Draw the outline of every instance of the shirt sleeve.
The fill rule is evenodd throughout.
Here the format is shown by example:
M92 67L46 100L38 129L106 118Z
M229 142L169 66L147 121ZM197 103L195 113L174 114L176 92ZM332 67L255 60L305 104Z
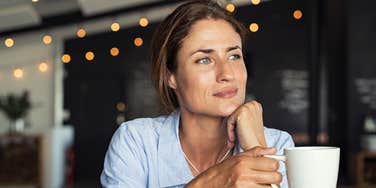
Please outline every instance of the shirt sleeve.
M294 147L295 145L291 136L287 132L281 131L281 133L275 147L278 149L277 155L283 155L284 149L287 148ZM290 187L288 185L285 163L283 162L279 162L280 166L278 171L282 174L282 181L280 184L280 188L286 188Z
M145 161L145 157L140 140L141 139L137 139L137 134L133 133L127 125L128 124L122 124L114 134L112 138L105 157L103 170L100 179L101 183L104 188L113 188L136 187L146 187L147 180L146 175L145 165L143 165L143 161Z

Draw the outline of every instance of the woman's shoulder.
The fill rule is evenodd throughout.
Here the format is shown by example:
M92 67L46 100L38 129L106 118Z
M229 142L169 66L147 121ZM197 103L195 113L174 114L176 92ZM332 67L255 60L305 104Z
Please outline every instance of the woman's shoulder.
M156 117L142 118L138 118L124 122L119 126L118 131L124 131L132 134L136 133L138 134L157 133L161 127L165 123L169 116L165 115L163 115Z

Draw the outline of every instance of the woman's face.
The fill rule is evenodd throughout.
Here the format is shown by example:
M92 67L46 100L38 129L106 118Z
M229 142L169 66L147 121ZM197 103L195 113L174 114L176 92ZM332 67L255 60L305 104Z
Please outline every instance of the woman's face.
M243 58L241 39L239 35L227 21L220 19L203 19L195 23L191 28L189 33L183 41L180 49L177 55L177 70L169 78L169 86L175 90L181 110L185 110L197 114L204 115L225 117L229 115L239 106L244 103L247 74Z

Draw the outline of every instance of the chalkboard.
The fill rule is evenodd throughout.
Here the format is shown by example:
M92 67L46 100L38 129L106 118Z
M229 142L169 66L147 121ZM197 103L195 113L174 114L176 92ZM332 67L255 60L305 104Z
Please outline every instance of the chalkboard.
M359 103L366 106L368 109L372 110L376 110L376 74L375 77L371 78L356 78L354 79L355 89L357 97Z

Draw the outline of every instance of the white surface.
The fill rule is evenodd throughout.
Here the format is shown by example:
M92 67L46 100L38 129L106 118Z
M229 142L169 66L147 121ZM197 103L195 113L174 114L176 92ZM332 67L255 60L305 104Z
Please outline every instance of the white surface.
M290 188L336 188L338 175L340 154L340 149L335 147L297 147L293 148L289 148L285 150L286 160L286 166L288 182Z
M44 133L43 140L43 152L42 156L43 160L42 163L43 168L42 173L42 188L59 188L63 187L64 183L65 171L65 153L66 149L73 143L73 136L74 134L72 126L62 126L60 127L54 128Z
M31 101L33 106L26 119L26 123L29 123L30 127L25 127L25 129L45 130L55 124L53 119L54 107L54 70L55 72L54 63L54 43L49 46L41 45L39 36L36 41L28 43L18 47L17 49L0 49L0 57L1 61L0 68L0 95L6 95L10 93L20 94L25 90L29 91ZM1 111L0 114L0 126L0 133L3 133L8 130L9 121ZM22 68L24 72L24 77L18 80L13 77L13 70L16 68ZM43 73L38 70L38 64L43 61L48 64L48 71ZM19 42L15 39L15 46Z

